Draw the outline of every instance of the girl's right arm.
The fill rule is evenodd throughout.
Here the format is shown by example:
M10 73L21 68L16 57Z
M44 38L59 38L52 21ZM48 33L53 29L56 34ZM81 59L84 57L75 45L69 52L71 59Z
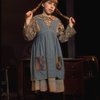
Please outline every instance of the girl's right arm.
M32 11L28 11L26 14L25 19L24 28L23 29L23 33L25 40L31 41L32 40L35 38L37 31L36 33L36 28L37 24L34 18L33 19L33 15Z

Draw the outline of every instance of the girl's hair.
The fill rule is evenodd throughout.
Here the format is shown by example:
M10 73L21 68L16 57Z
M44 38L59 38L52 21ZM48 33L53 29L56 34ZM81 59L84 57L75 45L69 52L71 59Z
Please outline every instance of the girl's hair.
M41 6L41 5L47 1L49 0L40 0L42 1L36 6L37 7L33 9L32 12L35 13ZM56 8L55 11L55 13L59 14L59 15L68 20L69 20L69 17L66 16L61 13L59 9ZM51 1L58 4L58 0L50 0Z
M52 2L56 3L57 4L58 4L58 0L50 0ZM48 0L42 0L42 3L45 3L46 1L50 1Z

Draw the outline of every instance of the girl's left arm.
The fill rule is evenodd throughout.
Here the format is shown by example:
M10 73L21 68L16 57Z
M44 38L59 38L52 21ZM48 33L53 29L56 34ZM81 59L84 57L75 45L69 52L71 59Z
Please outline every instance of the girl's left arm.
M66 29L65 30L63 24L60 22L58 25L58 37L61 42L67 42L69 39L70 38L76 34L76 30L74 28L72 23L69 23L69 26L68 24Z

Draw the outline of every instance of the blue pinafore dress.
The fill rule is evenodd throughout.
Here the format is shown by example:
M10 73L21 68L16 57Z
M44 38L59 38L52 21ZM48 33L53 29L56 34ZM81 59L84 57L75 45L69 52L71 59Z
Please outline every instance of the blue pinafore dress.
M33 41L31 55L31 63L30 61L31 67L30 65L31 71L30 69L31 73L31 79L32 81L37 80L42 80L50 78L64 79L64 65L61 49L59 41L57 35L58 34L57 31L57 26L59 22L59 20L53 20L50 25L50 26L47 25L44 20L37 17L35 19L37 23L39 26L40 30L37 34Z
M60 20L56 17L53 16L50 18L42 14L35 16L34 17L30 22L28 25L25 23L23 32L24 34L25 39L29 41L32 40L33 40L31 52L30 67L31 78L32 84L32 91L36 91L38 90L42 91L46 91L48 90L51 92L64 92L64 65L62 53L59 41L64 42L68 41L70 37L72 37L76 32L74 28L68 25L66 29L64 29L63 25ZM48 88L49 86L49 90Z

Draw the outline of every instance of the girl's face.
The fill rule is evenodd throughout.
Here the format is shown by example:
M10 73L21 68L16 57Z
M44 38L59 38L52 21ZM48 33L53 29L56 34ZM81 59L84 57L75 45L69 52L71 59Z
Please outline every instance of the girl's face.
M48 15L50 15L54 12L57 5L56 3L49 0L44 3L42 5L44 9L44 12Z

